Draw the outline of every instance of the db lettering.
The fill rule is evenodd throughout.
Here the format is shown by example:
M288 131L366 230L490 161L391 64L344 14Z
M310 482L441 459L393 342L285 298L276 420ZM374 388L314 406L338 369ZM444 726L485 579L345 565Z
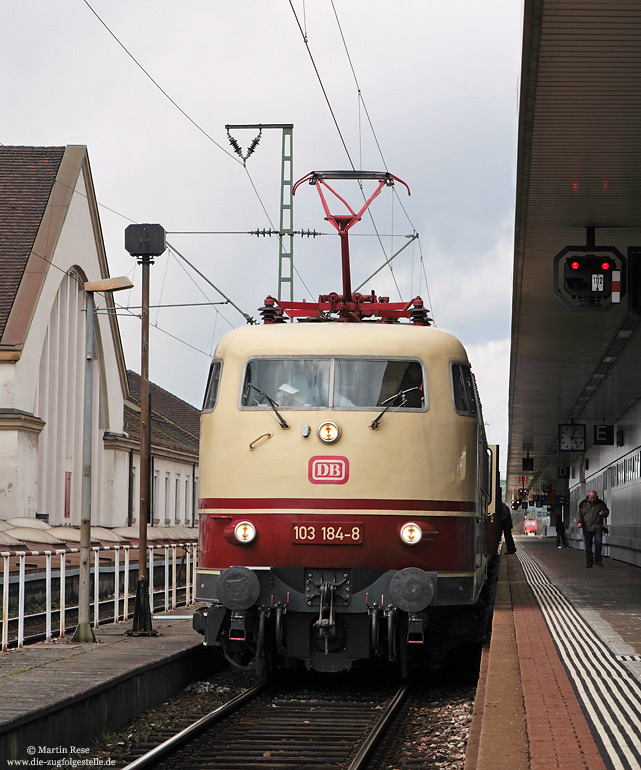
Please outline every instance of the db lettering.
M347 482L349 474L349 464L347 458L343 457L327 456L317 456L311 458L309 462L308 473L309 482L316 484L343 484Z
M317 478L329 477L341 477L343 474L343 466L339 463L316 463L314 471Z

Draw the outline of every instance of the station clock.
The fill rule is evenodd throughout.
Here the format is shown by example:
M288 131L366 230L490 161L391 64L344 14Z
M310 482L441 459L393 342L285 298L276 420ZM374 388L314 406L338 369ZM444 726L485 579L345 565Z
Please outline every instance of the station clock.
M558 441L559 451L567 451L584 452L586 449L586 424L559 424L558 429Z

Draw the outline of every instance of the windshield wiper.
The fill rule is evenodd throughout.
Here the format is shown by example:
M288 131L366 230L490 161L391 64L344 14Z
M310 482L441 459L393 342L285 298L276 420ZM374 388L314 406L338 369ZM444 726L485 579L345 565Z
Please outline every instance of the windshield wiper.
M411 388L399 391L399 392L391 396L381 403L381 406L386 406L372 422L369 427L374 430L379 427L379 422L387 411L393 406L396 399L401 398L401 401L399 405L399 409L407 403L407 394L414 391L420 390L420 386L416 386Z
M263 391L254 385L250 381L248 385L263 396L268 402L271 407L278 418L280 424L283 429L288 429L289 425L278 411L277 407L280 406L274 400ZM257 399L253 399L258 403L259 403Z

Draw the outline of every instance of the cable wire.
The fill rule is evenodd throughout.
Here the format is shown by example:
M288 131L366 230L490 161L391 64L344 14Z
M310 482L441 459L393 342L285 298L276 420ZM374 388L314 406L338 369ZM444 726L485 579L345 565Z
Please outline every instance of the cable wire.
M84 293L84 281L75 273L70 270L66 270L55 264L52 259L31 250L30 254L46 262L49 266L54 268L64 275L68 276L77 283ZM208 357L210 357L208 353L196 347L192 344L161 327L156 324L151 324L155 329L187 347ZM134 318L141 319L141 315L133 312L128 308L119 304L112 296L114 307L122 311L127 315ZM106 295L106 292L96 292L96 294ZM215 308L217 313L219 311Z
M352 169L356 170L355 166L352 159L335 114L313 55L310 48L307 36L303 29L293 4L292 0L289 0L289 3L311 61L323 94L345 151Z
M288 0L293 13L326 102L351 166L355 170L354 164L325 87L310 47L306 30L303 29L295 9L292 0ZM378 139L364 101L353 63L333 0L331 0L332 6L338 27L355 83L377 147L386 171L387 167ZM385 260L384 264L389 266L390 272L400 298L402 295L396 277L387 256L387 252L379 234L372 212L368 210L368 215L377 236ZM362 182L358 182L364 200L365 198ZM360 134L360 122L359 124L359 136Z
M357 90L359 102L362 106L366 116L383 164L386 172L388 168L384 156L365 103L352 60L342 28L335 6L334 0L330 0L331 4L345 51ZM360 122L359 124L359 133L360 131Z
M187 120L211 142L233 160L244 166L244 162L220 144L179 105L118 38L94 9L87 0L82 0L99 22L109 34L136 65L153 84L171 103ZM273 229L273 224L255 184L246 168L245 169L249 180L253 189Z
M388 171L388 166L385 158L376 132L364 99L352 59L336 8L334 0L330 0L340 35L354 80L357 90L359 102L363 109L382 162L386 171ZM400 205L408 221L416 234L416 229L402 201L395 188L393 188L393 194ZM360 123L360 108L359 111L359 134L361 130ZM426 289L429 293L427 282L427 278L425 275L426 285ZM373 223L373 216L369 215ZM393 272L390 262L390 271Z
M203 289L197 283L182 263L176 259L176 263L192 282L196 288L214 309L217 315L221 317L231 328L235 328L234 325L218 308L214 307L215 303L208 297ZM176 257L175 251L173 247L169 247L170 253ZM229 305L229 300L225 299L225 303Z
M146 76L156 87L179 111L183 116L193 124L195 128L227 155L235 161L241 162L236 157L220 144L197 123L168 93L152 76L111 30L90 4L87 0L82 0L100 23L116 42Z

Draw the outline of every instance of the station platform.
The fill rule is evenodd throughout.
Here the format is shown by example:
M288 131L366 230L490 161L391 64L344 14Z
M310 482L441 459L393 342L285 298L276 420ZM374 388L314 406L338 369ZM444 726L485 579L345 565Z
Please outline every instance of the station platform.
M516 554L502 554L490 645L484 650L464 770L553 770L603 770L607 768L641 768L641 569L606 557L602 568L585 569L585 553L578 549L557 548L554 538L518 537Z
M196 677L197 672L209 665L201 635L193 630L191 620L195 606L153 615L152 623L156 636L129 636L133 621L102 626L95 633L97 643L73 643L70 639L39 643L0 654L0 768L8 768L11 760L44 760L41 766L52 759L80 761L79 768L92 740L103 733L118 728L144 710L158 704L179 691Z

